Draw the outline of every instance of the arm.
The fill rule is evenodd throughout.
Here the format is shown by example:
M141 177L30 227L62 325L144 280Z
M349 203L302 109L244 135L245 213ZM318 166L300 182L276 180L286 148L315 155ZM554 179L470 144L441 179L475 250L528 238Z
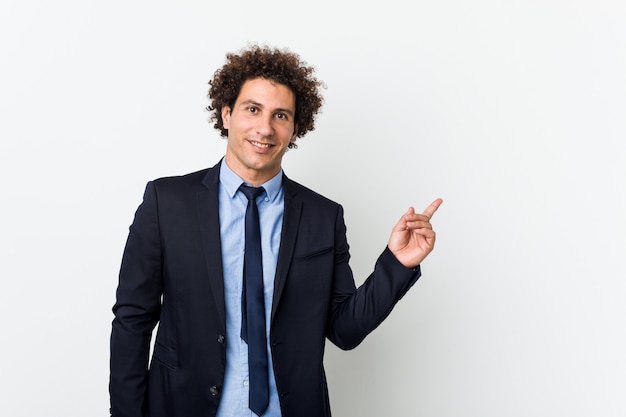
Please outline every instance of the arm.
M328 337L333 343L342 349L353 349L389 315L396 304L421 276L420 263L434 248L435 234L430 223L430 219L443 200L437 199L421 214L415 214L411 207L393 228L387 247L377 260L374 271L359 288L355 289L351 270L348 264L348 247L345 237L345 226L341 215L337 223L337 240L335 258L335 274L333 282L333 292Z
M159 317L162 288L161 248L158 221L158 210L154 185L150 182L146 188L143 201L136 212L134 221L131 226L122 261L117 292L117 300L113 308L115 316L112 326L111 340L110 379L111 413L113 417L140 417L144 415L147 384L148 365L151 335Z

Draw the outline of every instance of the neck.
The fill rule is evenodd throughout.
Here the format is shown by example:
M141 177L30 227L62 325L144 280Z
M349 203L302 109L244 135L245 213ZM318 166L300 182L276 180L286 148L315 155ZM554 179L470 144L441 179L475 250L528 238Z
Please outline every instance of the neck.
M260 170L247 167L239 162L227 153L225 156L224 161L232 171L244 181L254 187L257 187L267 182L280 172L280 165L275 169Z

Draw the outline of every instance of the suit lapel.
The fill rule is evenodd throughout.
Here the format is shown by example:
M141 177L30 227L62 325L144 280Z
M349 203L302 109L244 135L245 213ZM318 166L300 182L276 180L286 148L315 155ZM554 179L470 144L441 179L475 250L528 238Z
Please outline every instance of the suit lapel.
M272 321L275 314L279 303L293 256L301 215L302 207L302 201L296 197L296 191L293 182L283 175L284 199L284 210L282 230L280 247L278 255L274 287L274 295L271 316Z
M203 246L204 256L208 273L208 277L214 298L215 304L220 316L221 323L225 326L225 309L223 276L219 214L218 190L219 188L219 162L216 166L209 170L203 180L203 184L207 189L197 193L198 220Z
M203 180L203 184L207 189L197 193L197 203L199 227L203 245L204 256L215 304L220 315L221 323L225 323L225 308L223 274L219 217L219 203L218 199L219 183L219 163L209 170ZM302 202L297 196L296 188L291 180L284 176L283 180L284 192L284 210L281 242L277 261L271 317L272 321L282 294L293 255L302 211Z

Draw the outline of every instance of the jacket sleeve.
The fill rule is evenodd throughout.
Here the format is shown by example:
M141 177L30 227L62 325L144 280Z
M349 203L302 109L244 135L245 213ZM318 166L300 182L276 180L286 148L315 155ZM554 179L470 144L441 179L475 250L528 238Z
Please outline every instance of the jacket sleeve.
M373 272L359 288L355 288L352 272L348 263L350 257L349 248L346 237L346 229L343 217L343 210L339 210L336 225L335 261L333 283L333 289L327 337L338 347L345 350L353 349L361 343L367 335L380 325L391 312L396 304L416 282L421 275L420 267L412 268L407 268L397 260L389 248L385 248L377 261Z
M146 187L142 203L136 211L134 220L130 228L122 260L116 297L116 302L113 308L114 317L110 342L110 388L111 412L113 417L143 417L145 412L150 344L152 332L159 318L161 303L162 285L162 255L159 230L157 197L154 183L150 182Z

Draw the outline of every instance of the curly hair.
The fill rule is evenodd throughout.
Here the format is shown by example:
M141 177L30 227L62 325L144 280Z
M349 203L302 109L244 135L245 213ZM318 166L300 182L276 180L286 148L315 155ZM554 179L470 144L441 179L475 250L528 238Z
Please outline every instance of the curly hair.
M249 80L257 78L263 78L284 85L292 90L296 99L295 124L297 128L296 136L300 138L315 128L315 117L319 112L324 100L319 90L325 87L324 83L314 76L314 68L300 59L299 55L289 51L263 46L254 45L245 49L241 50L239 54L231 53L226 54L226 63L214 73L213 79L209 81L210 88L208 94L211 104L205 108L211 113L210 121L215 122L214 126L220 133L222 137L227 137L229 131L224 128L221 111L224 106L233 107L244 83ZM289 148L296 148L295 143L290 143Z

